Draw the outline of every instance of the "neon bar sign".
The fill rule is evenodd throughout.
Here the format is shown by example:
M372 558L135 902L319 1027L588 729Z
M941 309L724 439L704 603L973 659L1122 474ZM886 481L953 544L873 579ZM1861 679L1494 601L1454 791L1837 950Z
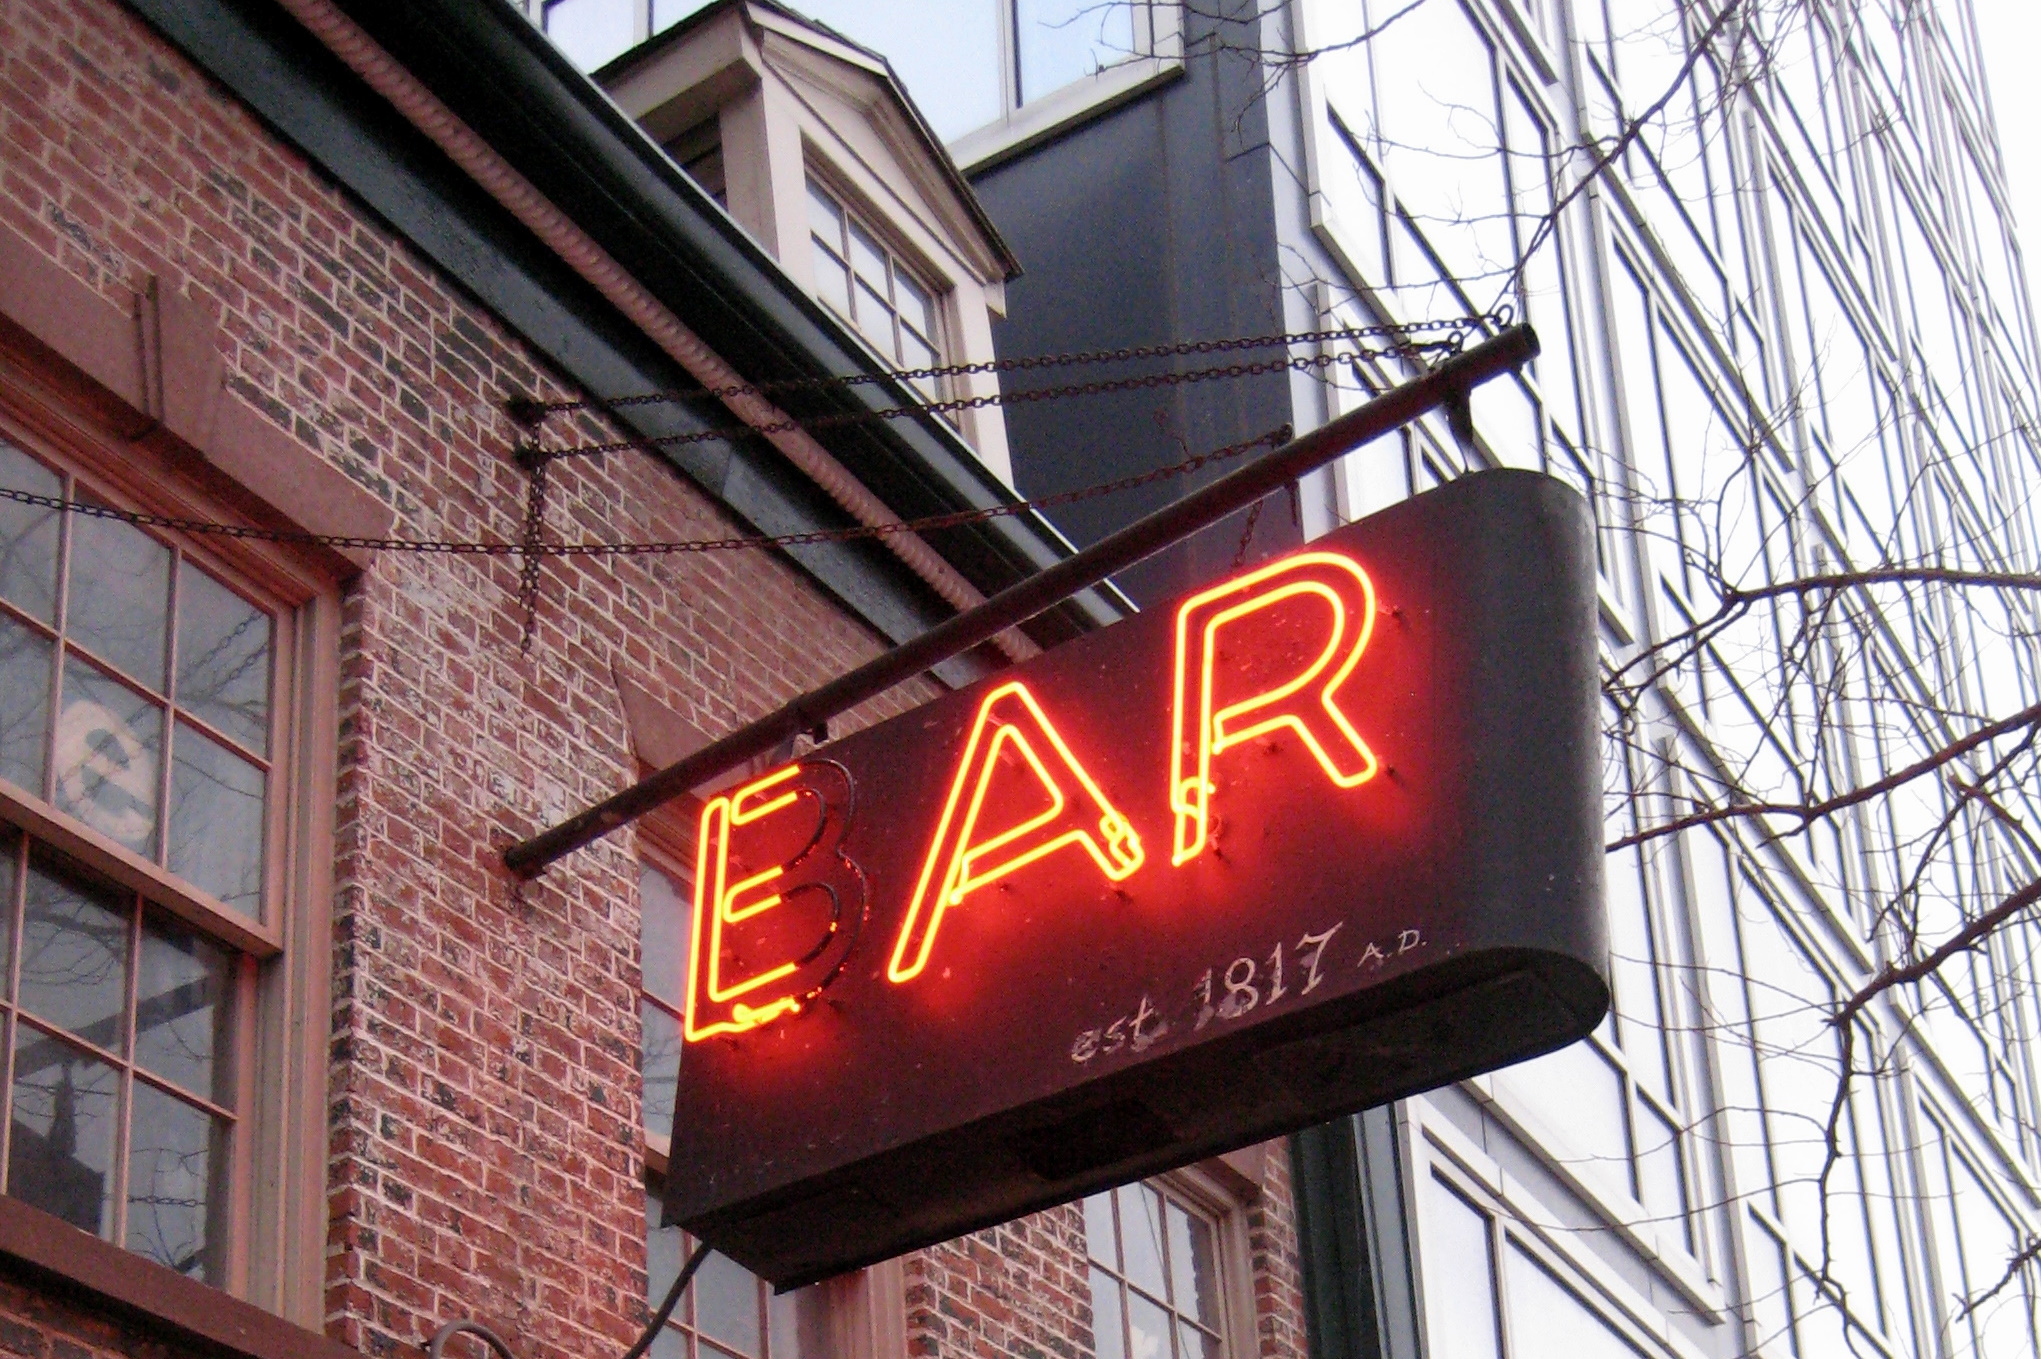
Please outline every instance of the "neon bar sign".
M1583 503L1557 481L1521 472L1467 478L830 745L709 800L699 822L681 1064L667 1199L671 1218L775 1283L795 1284L1539 1051L1586 1033L1604 1009L1592 535Z
M1349 556L1314 551L1290 557L1192 597L1177 612L1169 778L1176 848L1170 866L1181 867L1207 849L1214 757L1281 730L1293 733L1334 786L1352 790L1374 777L1379 763L1339 703L1338 692L1354 673L1373 627L1374 593L1366 572ZM1147 861L1141 835L1107 797L1023 681L993 687L979 705L894 946L886 975L894 984L912 981L927 967L944 914L975 893L1059 851L1081 851L1108 882L1123 882ZM709 803L701 815L685 1031L688 1041L745 1030L800 1010L838 970L816 966L845 924L841 892L824 880L802 877L795 864L819 860L824 868L856 867L820 849L832 819L826 799L811 811L817 830L787 863L776 863L730 882L732 837L777 815L796 815L814 788L792 764ZM1303 669L1223 702L1214 696L1241 666L1222 665L1221 629L1234 657L1256 651L1255 625L1279 619L1278 606L1302 599L1325 611L1324 645ZM789 956L732 981L721 974L737 926L819 889L831 897L827 929L800 957ZM996 774L1014 757L1040 806L1003 825L985 814Z

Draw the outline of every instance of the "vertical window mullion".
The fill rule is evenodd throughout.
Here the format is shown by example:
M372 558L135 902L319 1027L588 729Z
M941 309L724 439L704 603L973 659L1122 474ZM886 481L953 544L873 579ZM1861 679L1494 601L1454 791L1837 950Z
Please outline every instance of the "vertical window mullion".
M155 862L167 866L171 839L172 785L177 727L178 612L181 604L184 552L171 543L168 602L165 617L165 671L161 682L164 697L163 730L158 776Z
M113 1163L109 1168L112 1192L113 1243L125 1249L127 1240L127 1218L134 1098L134 1031L142 942L144 903L138 894L131 895L123 992L123 1012L118 1023L118 1044L109 1044L118 1059L118 1066Z
M10 943L4 982L4 1017L0 1017L0 1040L5 1042L5 1054L0 1056L0 1076L4 1076L4 1085L0 1085L0 1192L8 1192L7 1173L10 1164L13 1117L14 1051L16 1040L16 1011L17 981L22 950L23 915L29 859L29 836L17 830L17 842L14 848L15 877L6 912Z
M228 1207L225 1253L228 1290L239 1297L247 1291L250 1264L245 1244L251 1239L254 1210L253 1150L250 1145L249 1116L255 1107L254 1017L258 1000L259 966L249 954L237 956L231 992L230 1038L225 1059L233 1061L234 1118L221 1134L227 1139L228 1185L225 1201Z
M51 672L48 690L50 696L46 714L42 786L38 791L45 802L54 802L56 771L55 733L61 716L63 663L68 643L70 564L74 515L65 511L59 515L59 544L55 586L54 624L56 634L51 657ZM63 478L63 497L68 504L77 500L76 479L67 474Z
M897 281L897 262L889 250L886 256L887 288L887 300L889 304L893 351L892 357L896 363L904 362L905 349L902 332L905 324L900 311L900 292Z

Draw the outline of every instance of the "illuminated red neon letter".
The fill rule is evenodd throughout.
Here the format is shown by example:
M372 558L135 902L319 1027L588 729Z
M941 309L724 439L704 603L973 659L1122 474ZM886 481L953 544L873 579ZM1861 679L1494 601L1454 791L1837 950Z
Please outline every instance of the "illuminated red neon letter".
M851 815L853 787L848 771L833 761L822 760L783 767L707 804L701 816L683 1034L690 1043L720 1033L740 1033L801 1009L840 973L863 920L866 905L863 873L837 850Z
M1175 662L1170 796L1175 828L1172 864L1179 866L1198 856L1207 845L1212 759L1230 748L1284 727L1292 730L1337 787L1353 788L1373 777L1379 763L1337 702L1337 692L1356 666L1371 634L1376 609L1372 584L1358 564L1343 555L1309 551L1277 561L1189 598L1178 610ZM1323 646L1306 665L1253 681L1260 686L1253 693L1220 706L1215 695L1215 668L1238 673L1241 659L1261 658L1252 641L1255 623L1296 625L1293 611L1267 612L1288 601L1316 599L1328 610ZM1220 658L1221 630L1238 651L1235 657Z
M1106 798L1022 683L1013 681L991 690L979 708L898 939L887 975L894 982L910 981L926 967L943 914L971 893L1056 851L1072 847L1083 850L1110 881L1121 881L1138 869L1144 858L1140 840L1128 820ZM1047 798L1048 808L979 839L980 821L995 772L1009 749L1032 775ZM1084 800L1073 806L1073 794Z

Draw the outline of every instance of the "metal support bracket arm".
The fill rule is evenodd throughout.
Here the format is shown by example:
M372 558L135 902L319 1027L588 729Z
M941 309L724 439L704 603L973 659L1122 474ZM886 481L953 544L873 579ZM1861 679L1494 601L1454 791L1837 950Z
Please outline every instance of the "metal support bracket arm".
M1443 362L1425 375L1392 388L1361 407L1282 445L1210 484L1134 522L1085 549L693 753L504 852L504 864L519 880L532 880L550 864L699 785L776 748L781 743L1046 610L1070 595L1115 574L1348 453L1451 401L1464 401L1475 387L1524 365L1539 353L1539 343L1530 326L1519 324Z

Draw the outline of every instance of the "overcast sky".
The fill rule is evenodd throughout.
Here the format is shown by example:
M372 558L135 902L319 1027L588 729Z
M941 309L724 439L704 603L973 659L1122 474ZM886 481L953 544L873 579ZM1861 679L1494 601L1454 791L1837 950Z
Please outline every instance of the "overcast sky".
M2027 268L2030 291L2041 283L2041 80L2033 60L2041 45L2041 0L1974 0L1979 32L2019 236Z

